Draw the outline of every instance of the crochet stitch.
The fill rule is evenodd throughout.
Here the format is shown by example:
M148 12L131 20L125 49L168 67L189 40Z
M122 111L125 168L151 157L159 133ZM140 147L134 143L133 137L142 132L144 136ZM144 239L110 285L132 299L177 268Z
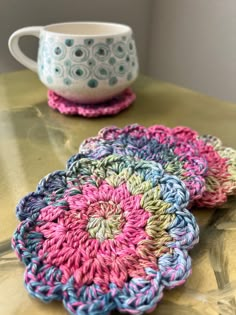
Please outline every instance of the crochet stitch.
M58 111L63 114L68 115L79 115L90 118L95 117L118 114L118 113L127 108L135 101L136 97L135 93L129 88L128 88L119 95L115 97L108 101L102 103L96 104L82 104L73 102L62 97L58 95L54 92L50 90L48 92L48 105L52 108Z
M221 205L227 201L227 195L236 194L236 151L231 148L224 148L219 139L211 136L200 137L197 132L187 127L178 126L174 128L170 128L160 125L156 125L146 128L137 124L120 128L113 126L103 129L99 132L97 137L86 139L81 146L79 152L88 156L98 158L105 155L109 152L124 155L130 155L147 160L153 160L162 163L167 172L178 176L183 180L190 192L190 206L195 205L201 207L216 207ZM174 157L171 158L166 152L166 146L172 149L176 155L180 156L179 160L183 163L184 174L179 166L168 169L165 165L169 167L169 163L174 164ZM156 139L162 146L153 148L151 154L148 147L153 145L153 139ZM76 156L73 156L68 163L72 161L76 160ZM139 145L134 141L140 139ZM186 164L189 159L192 163ZM188 171L192 172L192 178ZM196 183L194 178L197 174ZM163 150L163 154L159 153ZM157 149L160 152L156 153Z
M205 159L200 156L198 156L189 144L177 144L173 136L164 134L166 132L152 132L150 128L146 128L139 125L136 124L127 126L124 128L110 127L102 129L99 133L97 137L88 138L80 145L79 154L72 156L68 162L68 166L75 161L82 154L90 158L99 159L111 154L115 154L125 156L132 156L139 159L156 161L161 164L167 173L178 176L183 181L190 192L190 198L191 202L201 197L205 189L205 183L204 176L207 166Z
M160 165L154 162L138 161L133 158L112 155L100 160L93 160L86 158L77 161L66 171L58 171L50 174L41 180L35 192L29 194L21 200L16 209L17 215L21 222L13 237L12 244L20 260L26 265L25 284L30 294L46 302L54 300L62 300L70 314L108 315L114 309L132 314L140 314L153 310L162 297L164 288L171 288L183 284L191 272L191 262L188 252L198 241L199 230L193 215L185 208L189 200L189 194L184 185L177 177L166 174Z
M196 201L196 205L200 207L215 207L220 206L227 201L227 195L231 195L236 193L235 178L235 157L236 155L234 150L230 148L224 148L222 145L220 140L210 135L201 137L197 132L188 128L182 126L167 130L176 137L176 141L180 143L184 142L191 143L197 152L207 160L208 168L205 176L206 186L206 190L200 199Z
M228 175L223 180L222 186L224 190L227 195L235 195L236 193L236 150L230 147L227 147L223 146L222 141L218 138L214 136L210 135L205 135L200 137L200 139L204 141L205 143L214 147L214 148L218 153L225 161L227 165L227 171Z

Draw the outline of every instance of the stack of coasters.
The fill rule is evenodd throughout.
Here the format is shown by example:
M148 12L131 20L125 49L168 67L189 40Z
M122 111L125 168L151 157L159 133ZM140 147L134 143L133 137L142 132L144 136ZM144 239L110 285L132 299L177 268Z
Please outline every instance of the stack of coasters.
M131 314L141 314L153 310L161 299L165 288L173 288L184 283L191 273L191 261L188 252L198 241L199 229L194 216L187 210L194 206L205 207L216 207L226 202L228 195L236 194L236 151L231 148L225 148L219 139L209 135L201 136L195 131L186 127L169 128L159 125L148 127L135 124L120 128L113 126L102 129L97 136L83 140L78 152L68 160L66 170L53 172L41 180L35 191L24 197L19 203L16 209L17 216L21 222L12 238L12 245L20 260L26 265L25 284L30 294L45 302L60 300L71 314L94 314L108 315L114 309Z
M236 194L236 151L231 148L224 147L219 139L213 136L209 135L200 136L197 132L189 128L180 126L172 129L162 126L151 126L152 131L163 129L163 131L167 136L170 134L174 136L176 142L180 145L191 144L197 155L205 158L207 165L207 170L205 174L205 191L200 199L196 200L195 205L199 207L217 207L223 205L227 200L227 196ZM185 154L188 154L187 150Z
M220 206L226 202L228 195L232 195L236 193L236 153L235 149L223 147L221 141L215 137L208 135L202 137L195 131L186 127L181 127L169 128L160 125L156 125L146 128L137 124L134 124L121 128L113 126L102 129L96 137L86 139L80 147L79 152L93 158L100 158L112 153L122 155L128 155L147 160L153 160L162 164L165 170L170 174L178 176L185 182L186 186L190 192L190 205L194 205L200 207L215 207ZM68 162L68 164L75 160L80 155L74 155ZM178 156L177 160L174 155Z

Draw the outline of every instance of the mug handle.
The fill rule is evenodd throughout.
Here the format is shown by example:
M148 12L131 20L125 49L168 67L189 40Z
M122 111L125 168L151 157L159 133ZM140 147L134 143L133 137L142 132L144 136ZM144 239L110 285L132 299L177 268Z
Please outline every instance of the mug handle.
M26 67L35 72L37 72L37 62L26 56L22 51L19 46L19 40L22 36L26 36L30 35L39 38L40 32L41 31L43 27L41 26L31 26L33 27L28 27L22 28L14 32L10 37L8 42L8 46L11 53L16 60Z

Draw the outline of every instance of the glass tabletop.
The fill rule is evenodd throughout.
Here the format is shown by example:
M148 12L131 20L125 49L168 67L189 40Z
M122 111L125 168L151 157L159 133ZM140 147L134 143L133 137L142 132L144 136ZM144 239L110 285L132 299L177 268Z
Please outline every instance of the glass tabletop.
M34 189L40 179L50 172L64 168L67 160L72 154L76 153L79 145L83 139L97 134L98 130L109 125L116 125L120 127L133 123L139 123L146 126L154 124L163 124L172 127L179 125L185 125L197 130L201 134L209 133L221 138L224 144L236 148L236 104L220 101L189 90L142 76L137 80L133 87L137 95L137 99L131 107L114 117L95 118L91 119L64 116L49 108L46 101L46 90L39 81L36 75L28 71L21 71L13 73L0 75L0 168L1 172L0 183L0 196L1 200L0 225L0 314L16 315L27 314L67 314L60 302L54 302L47 305L29 296L23 285L24 266L20 263L11 249L10 240L18 222L15 216L15 207L19 199ZM165 291L163 300L151 314L167 315L202 314L236 314L236 203L235 199L230 199L222 208L214 209L193 209L201 230L199 243L190 253L192 259L193 271L191 276L183 286L169 291Z

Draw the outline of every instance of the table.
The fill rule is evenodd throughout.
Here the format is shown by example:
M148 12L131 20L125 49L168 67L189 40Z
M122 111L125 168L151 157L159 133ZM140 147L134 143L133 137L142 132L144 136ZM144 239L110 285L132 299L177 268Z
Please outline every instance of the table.
M113 124L120 126L136 122L146 126L154 124L164 124L172 127L178 125L185 125L198 130L200 134L209 133L220 137L227 146L236 147L236 104L220 101L174 85L153 80L147 77L141 76L132 87L137 94L137 101L128 109L116 116L96 119L89 119L78 117L66 117L54 111L47 106L46 99L46 89L39 81L36 75L28 71L21 71L13 73L0 75L0 168L1 172L0 181L0 198L1 202L0 225L0 315L46 314L61 315L67 313L59 302L54 302L48 305L30 297L23 286L23 277L24 267L17 259L11 249L10 242L11 236L18 222L14 212L15 206L20 198L30 191L33 191L40 178L48 173L58 169L63 169L69 156L77 151L79 143L85 138L96 134L100 128ZM165 315L203 314L207 315L214 314L236 314L236 305L235 301L236 289L236 201L232 198L222 209L196 209L192 210L201 228L200 243L191 252L193 263L193 273L184 286L165 292L164 298L157 308L152 314Z

